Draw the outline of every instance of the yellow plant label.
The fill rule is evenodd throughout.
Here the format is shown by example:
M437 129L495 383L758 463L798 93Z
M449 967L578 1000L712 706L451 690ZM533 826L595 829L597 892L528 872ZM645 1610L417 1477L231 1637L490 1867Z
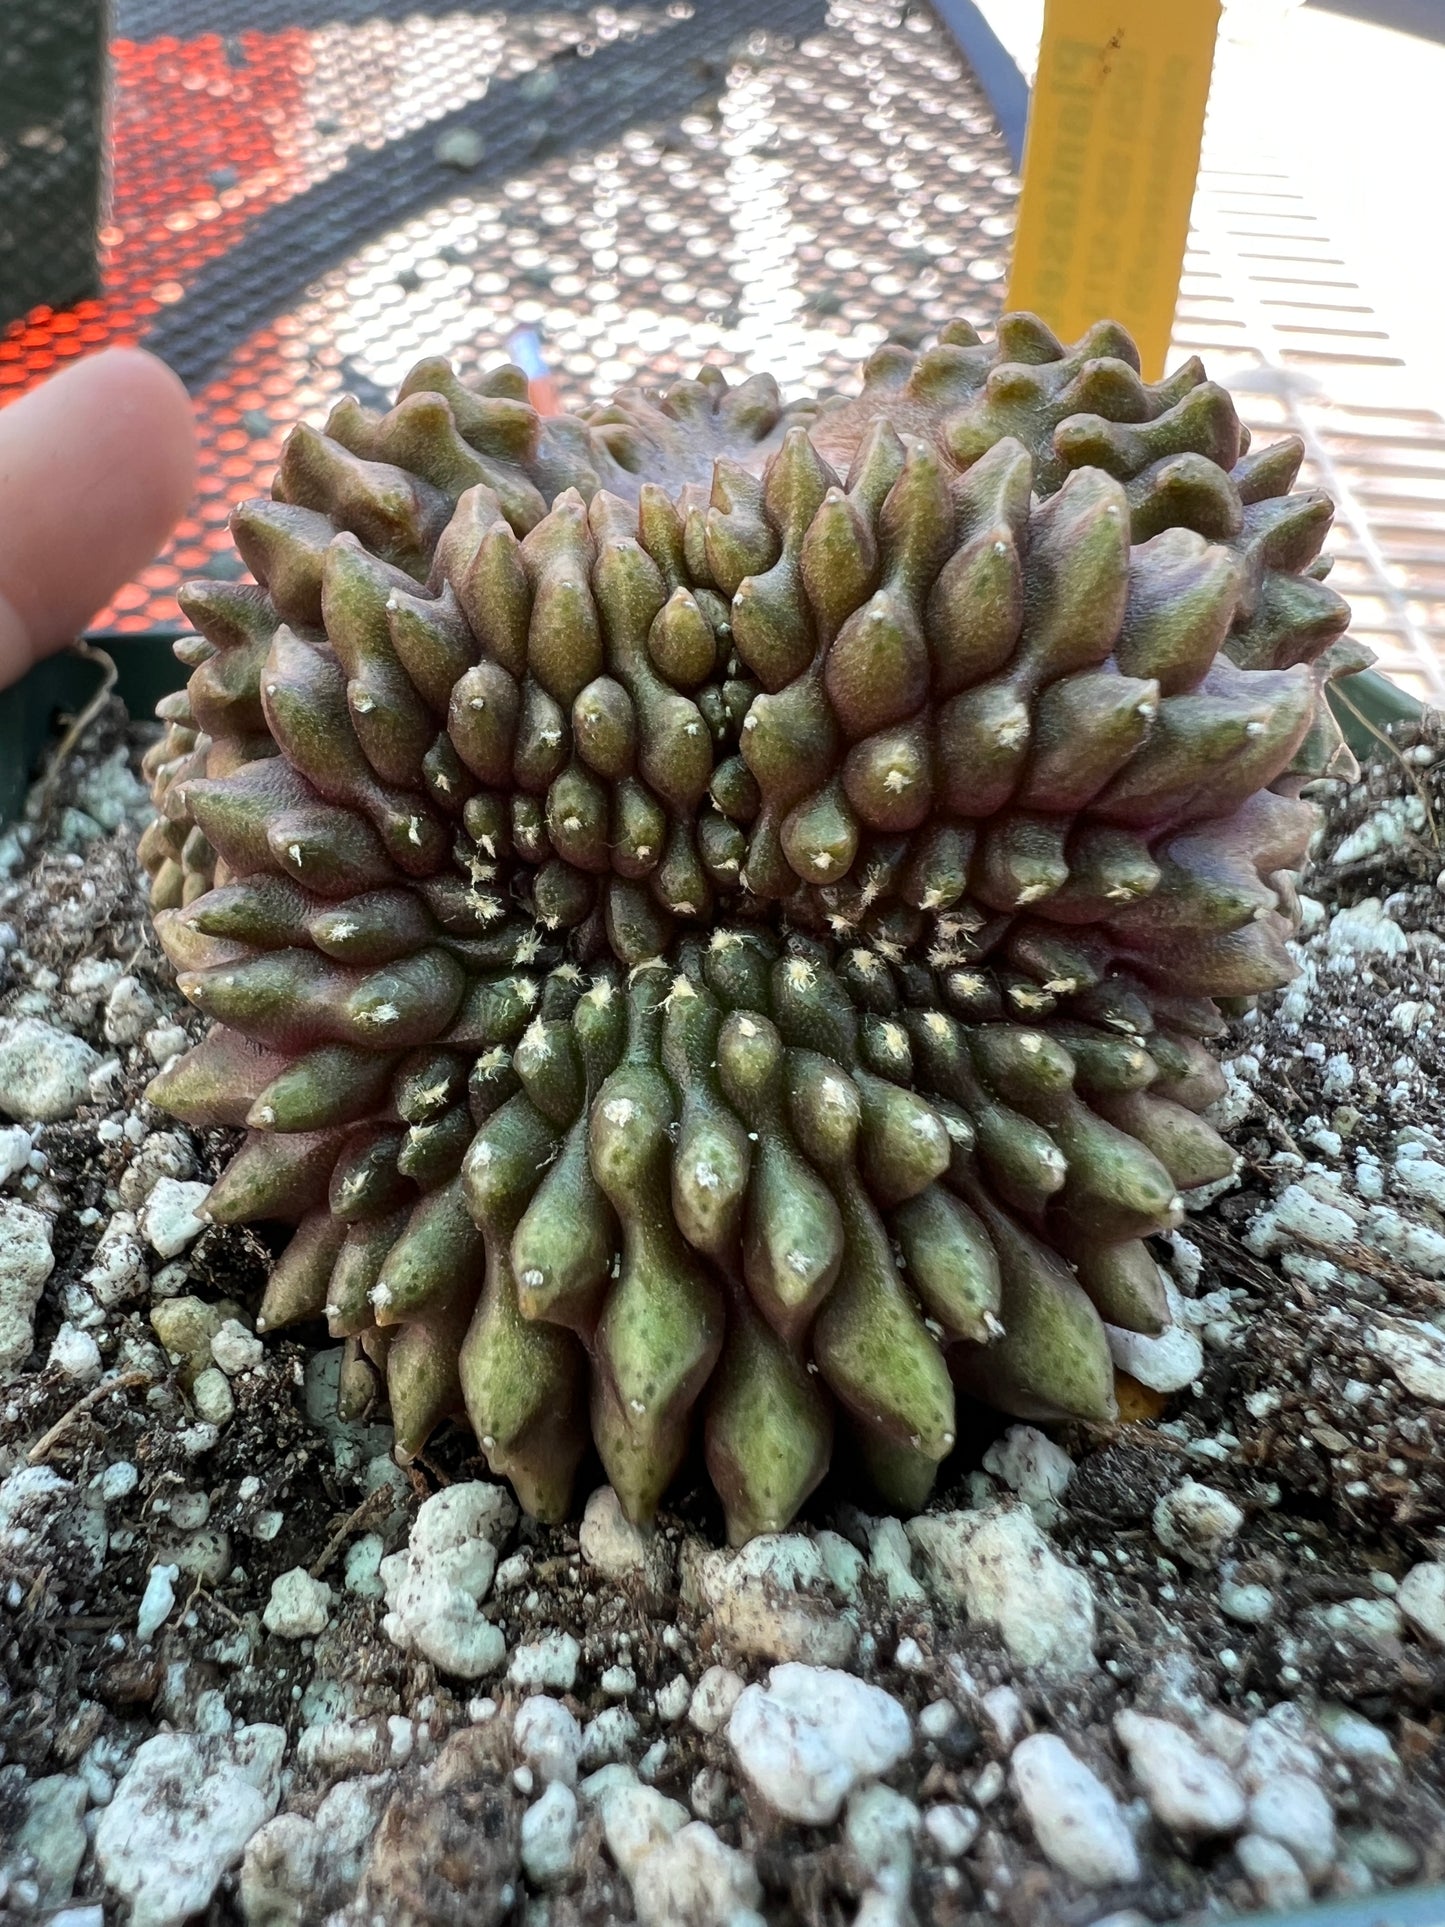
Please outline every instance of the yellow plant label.
M1023 187L1008 295L1010 308L1036 311L1067 343L1103 317L1123 323L1139 344L1146 379L1160 377L1169 345L1198 166L1221 0L1047 0L1037 78L1031 103L1023 169Z

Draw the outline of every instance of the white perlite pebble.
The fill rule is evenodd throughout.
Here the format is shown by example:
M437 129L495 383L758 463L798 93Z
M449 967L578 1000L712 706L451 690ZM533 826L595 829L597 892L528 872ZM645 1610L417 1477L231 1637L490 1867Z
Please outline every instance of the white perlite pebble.
M831 1666L846 1664L857 1643L857 1628L853 1619L840 1613L832 1598L833 1582L822 1550L802 1534L765 1534L754 1538L736 1552L708 1551L696 1562L697 1581L724 1646L732 1651L771 1660Z
M130 1905L129 1927L175 1927L206 1908L224 1873L238 1862L249 1839L277 1808L286 1735L282 1727L252 1724L224 1737L162 1732L141 1744L110 1802L100 1813L94 1840L96 1864L108 1888Z
M1259 1583L1241 1582L1228 1578L1221 1585L1219 1595L1220 1608L1229 1617L1242 1624L1261 1624L1271 1616L1275 1607L1275 1596L1269 1587Z
M268 1601L263 1613L263 1623L269 1632L288 1639L314 1637L323 1631L328 1623L333 1590L323 1581L312 1578L305 1568L297 1567L281 1574L273 1581Z
M654 1696L654 1711L659 1719L670 1724L680 1720L689 1709L691 1697L689 1682L684 1674L679 1674L658 1688Z
M28 1168L33 1145L30 1133L20 1125L0 1128L0 1185Z
M923 1827L938 1854L946 1860L957 1860L970 1849L977 1837L980 1826L979 1815L968 1807L953 1803L943 1803L927 1808L923 1815Z
M259 1366L264 1356L264 1347L261 1340L237 1319L231 1318L224 1321L213 1335L211 1341L211 1352L216 1366L229 1378Z
M326 1910L326 1901L355 1891L370 1841L393 1788L389 1774L346 1779L331 1789L310 1820L297 1813L285 1813L268 1822L252 1838L246 1849L240 1877L241 1914L249 1927L305 1927Z
M522 1760L543 1782L559 1781L570 1787L575 1786L582 1745L582 1730L575 1716L560 1701L543 1694L537 1694L524 1701L516 1716L513 1733L515 1743Z
M1430 1404L1445 1405L1445 1336L1437 1328L1418 1321L1400 1319L1374 1327L1367 1333L1367 1342L1411 1394Z
M50 1562L70 1577L94 1577L101 1569L109 1542L103 1502L96 1490L79 1488L46 1465L22 1465L0 1482L0 1552L30 1569Z
M1310 1896L1309 1887L1297 1862L1284 1846L1272 1839L1248 1833L1235 1844L1237 1858L1261 1905L1271 1912L1307 1906Z
M1392 1208L1376 1205L1368 1211L1363 1240L1410 1270L1432 1279L1445 1279L1445 1236L1413 1218L1407 1220Z
M1427 1562L1414 1566L1401 1582L1395 1598L1400 1610L1415 1629L1437 1645L1445 1646L1445 1563Z
M35 1209L11 1199L0 1199L0 1383L6 1383L24 1362L33 1347L34 1316L44 1284L54 1266L49 1221Z
M379 1575L380 1564L384 1555L384 1541L378 1533L367 1533L355 1540L345 1555L343 1570L343 1583L347 1591L360 1598L377 1599L383 1596L384 1588Z
M123 975L116 980L107 998L102 1033L112 1046L125 1046L136 1043L147 1029L153 1026L159 1013L155 1003L139 980L133 976Z
M563 1882L571 1871L577 1831L577 1799L570 1785L556 1778L548 1784L540 1797L529 1806L522 1818L520 1833L520 1854L523 1868L529 1880L537 1887L546 1888Z
M506 1657L506 1640L500 1629L479 1611L496 1569L498 1547L516 1522L516 1507L503 1488L482 1480L452 1484L423 1503L413 1523L407 1550L382 1561L379 1569L388 1608L382 1624L387 1637L403 1650L418 1650L444 1671L469 1680L500 1669Z
M102 1359L98 1344L92 1335L67 1322L62 1324L50 1349L48 1364L83 1387L94 1384L102 1373Z
M40 1908L58 1907L70 1899L88 1843L84 1820L88 1797L88 1786L82 1777L57 1775L34 1781L26 1789L25 1819L13 1841L11 1863L23 1858L33 1863L29 1877L37 1888Z
M981 1694L979 1704L993 1728L1001 1747L1005 1752L1010 1751L1024 1732L1027 1722L1027 1713L1019 1694L1012 1686L1000 1685Z
M147 1264L134 1215L127 1211L117 1211L107 1224L95 1248L90 1265L81 1281L103 1309L112 1309L140 1295L148 1282Z
M1014 1788L1043 1854L1061 1871L1092 1888L1137 1881L1141 1871L1138 1852L1118 1802L1110 1789L1054 1734L1034 1734L1022 1740L1013 1753L1010 1770Z
M822 1529L812 1533L813 1543L822 1559L825 1573L835 1591L851 1603L857 1603L868 1562L858 1548L836 1531Z
M1198 1379L1203 1367L1203 1346L1197 1333L1186 1319L1183 1301L1175 1286L1165 1279L1165 1292L1171 1319L1169 1326L1155 1337L1106 1325L1106 1334L1113 1363L1149 1389L1162 1393L1178 1392Z
M1319 1709L1319 1724L1337 1753L1357 1764L1381 1770L1385 1778L1392 1782L1398 1778L1400 1767L1399 1757L1389 1736L1380 1728L1345 1706L1337 1704L1326 1704Z
M187 1580L198 1580L213 1586L225 1580L232 1570L233 1550L230 1534L218 1528L209 1528L183 1533L159 1528L152 1537L154 1555L174 1560Z
M184 1052L190 1041L188 1034L182 1026L175 1024L162 1024L146 1032L143 1042L151 1062L158 1068L165 1068L173 1058Z
M140 1229L154 1250L164 1259L174 1258L194 1241L203 1228L203 1221L198 1214L211 1187L204 1182L179 1180L173 1177L161 1177L156 1182L139 1213Z
M1384 1654L1394 1654L1404 1629L1403 1616L1394 1600L1387 1598L1345 1600L1308 1609L1307 1620L1337 1636L1371 1645Z
M1411 833L1426 828L1427 818L1423 796L1389 798L1337 844L1330 861L1333 868L1340 868L1399 845L1409 839Z
M885 1892L875 1887L869 1887L864 1892L852 1921L852 1927L912 1927L915 1917L905 1900L890 1892Z
M640 1927L764 1927L763 1917L756 1911L763 1890L750 1856L724 1844L710 1825L695 1819L644 1855L632 1876L633 1902Z
M179 1566L174 1564L153 1566L148 1575L137 1617L137 1638L142 1645L149 1643L174 1607L176 1582L179 1576Z
M524 1548L499 1562L493 1583L494 1592L508 1591L530 1585L533 1571L533 1559L530 1551Z
M1088 1671L1094 1663L1095 1621L1093 1594L1087 1577L1056 1555L1027 1506L992 1507L914 1519L907 1529L935 1593L950 1602L963 1604L972 1622L997 1629L1017 1666L1069 1675Z
M646 1857L680 1830L689 1821L686 1809L651 1787L640 1784L630 1768L613 1767L613 1777L594 1789L590 1782L581 1789L596 1801L601 1817L606 1844L614 1860L630 1883Z
M693 1690L688 1710L689 1721L700 1732L711 1734L721 1729L726 1723L746 1683L737 1673L718 1665L713 1665L706 1670Z
M1034 1426L1014 1425L988 1449L983 1458L983 1468L1008 1486L1035 1514L1042 1524L1050 1524L1059 1516L1059 1503L1072 1476L1073 1466L1070 1456Z
M1423 1155L1409 1155L1402 1151L1395 1157L1394 1168L1397 1181L1409 1194L1445 1214L1445 1163Z
M1236 1063L1226 1060L1218 1065L1227 1085L1226 1090L1205 1109L1204 1116L1221 1133L1234 1129L1256 1109L1257 1101L1253 1087Z
M1334 1864L1337 1849L1333 1814L1330 1802L1315 1780L1302 1773L1286 1772L1273 1777L1251 1795L1248 1806L1249 1831L1284 1845L1310 1879L1321 1880Z
M949 1700L939 1699L929 1703L919 1712L918 1719L919 1729L924 1738L935 1742L945 1739L960 1723L959 1711Z
M89 1095L89 1076L101 1061L99 1054L82 1040L30 1016L17 1019L0 1019L0 1111L20 1121L54 1122L71 1117Z
M989 1762L977 1775L972 1784L973 1799L979 1808L986 1809L994 1803L1002 1792L1006 1783L1004 1769L997 1760Z
M579 1763L584 1769L600 1768L623 1759L637 1739L640 1730L636 1718L627 1707L618 1705L606 1708L589 1721L583 1732L582 1750Z
M915 1802L886 1785L875 1782L854 1790L849 1796L843 1830L843 1840L875 1886L884 1891L903 1896L907 1891L912 1877L915 1841L922 1819Z
M1186 1837L1204 1838L1238 1831L1245 1821L1245 1797L1224 1765L1202 1749L1192 1737L1173 1722L1126 1710L1115 1716L1114 1730L1128 1753L1132 1775L1161 1823Z
M1398 957L1408 953L1408 940L1402 926L1385 914L1380 898L1366 898L1351 907L1337 910L1330 922L1325 941L1329 954L1327 968L1334 973L1356 972L1362 956Z
M809 1824L830 1824L855 1784L884 1774L909 1752L912 1737L909 1714L890 1694L850 1673L791 1662L772 1667L767 1688L750 1684L738 1698L728 1722L727 1737L740 1769L779 1815Z
M132 1209L139 1210L160 1179L191 1180L196 1178L194 1151L188 1139L172 1131L154 1131L145 1136L132 1163L121 1176L119 1186L121 1201Z
M378 1715L368 1719L324 1719L303 1729L297 1742L296 1763L303 1768L321 1767L331 1777L339 1773L378 1773L388 1766L401 1764L410 1758L416 1743L416 1730L411 1720L397 1714L384 1718Z
M583 1559L605 1577L617 1580L645 1572L656 1559L655 1542L644 1531L626 1518L616 1494L609 1485L596 1490L589 1496L579 1534L579 1544Z
M868 1524L869 1567L885 1581L890 1605L895 1607L922 1605L926 1598L924 1588L912 1572L912 1550L901 1520L893 1517L882 1517Z
M1338 1205L1321 1198L1303 1184L1293 1184L1285 1188L1270 1206L1254 1219L1244 1237L1246 1247L1262 1258L1304 1243L1311 1247L1330 1247L1352 1243L1359 1234L1355 1220L1344 1207L1345 1199L1336 1190Z
M1292 1702L1279 1702L1270 1712L1250 1723L1243 1733L1238 1757L1229 1762L1246 1789L1253 1794L1282 1774L1297 1774L1317 1779L1324 1770L1311 1725L1303 1711Z
M575 1682L580 1655L580 1644L571 1633L553 1631L540 1640L515 1647L508 1668L507 1677L514 1684L524 1688L553 1688L562 1692L570 1691Z
M99 1904L91 1905L67 1906L48 1917L47 1927L106 1927L103 1907Z
M1157 1501L1152 1520L1154 1535L1167 1550L1192 1564L1207 1566L1218 1562L1244 1523L1244 1515L1239 1506L1220 1490L1188 1477Z
M228 1379L219 1368L213 1366L205 1369L197 1376L192 1387L192 1400L201 1419L216 1426L225 1426L235 1414L235 1401Z

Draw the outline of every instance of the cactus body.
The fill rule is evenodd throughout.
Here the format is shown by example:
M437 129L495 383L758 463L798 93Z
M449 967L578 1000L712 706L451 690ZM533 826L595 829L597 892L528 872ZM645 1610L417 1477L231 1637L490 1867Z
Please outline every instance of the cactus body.
M267 1326L323 1314L348 1344L349 1398L376 1372L407 1454L447 1415L469 1420L489 1461L542 1516L563 1513L589 1433L629 1513L646 1520L696 1440L738 1537L784 1525L845 1443L893 1504L918 1504L955 1439L960 1394L1020 1415L1108 1420L1114 1408L1103 1320L1154 1332L1168 1313L1146 1238L1179 1222L1182 1193L1228 1172L1232 1154L1199 1115L1219 1086L1207 1048L1222 999L1246 999L1289 978L1296 867L1313 820L1301 786L1348 765L1320 693L1357 656L1319 556L1330 504L1293 488L1298 446L1253 452L1228 400L1195 363L1147 385L1128 337L1104 323L1067 351L1032 316L1011 315L990 345L956 323L922 356L878 355L856 401L784 407L766 377L731 388L716 371L573 418L538 418L514 369L466 386L443 361L421 363L385 416L342 402L324 429L293 432L270 500L244 505L233 525L256 586L203 582L185 593L192 678L149 762L159 813L144 842L160 939L213 1030L151 1086L153 1100L195 1124L242 1125L248 1134L210 1199L217 1219L280 1218L298 1226L262 1308Z

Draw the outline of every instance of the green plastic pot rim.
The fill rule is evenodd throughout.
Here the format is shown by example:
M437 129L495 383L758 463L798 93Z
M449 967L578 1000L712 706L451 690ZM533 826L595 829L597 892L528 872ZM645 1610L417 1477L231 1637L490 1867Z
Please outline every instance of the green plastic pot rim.
M1431 1886L1387 1891L1373 1896L1339 1902L1328 1902L1283 1912L1257 1913L1220 1922L1219 1927L1445 1927L1445 1886Z
M39 775L46 756L57 735L56 717L77 714L100 686L101 667L75 652L63 651L35 665L18 683L0 692L0 827L20 817L30 783ZM116 691L134 720L148 720L162 696L184 687L188 672L172 653L172 645L183 631L177 630L131 635L96 633L85 638L94 648L104 651L117 665Z

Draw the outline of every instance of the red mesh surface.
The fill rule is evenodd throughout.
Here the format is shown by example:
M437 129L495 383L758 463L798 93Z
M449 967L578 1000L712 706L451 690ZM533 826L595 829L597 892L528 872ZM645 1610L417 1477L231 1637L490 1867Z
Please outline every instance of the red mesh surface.
M0 401L7 400L69 359L103 345L137 343L161 309L180 299L198 267L235 246L260 210L296 191L306 180L296 149L306 81L315 68L309 34L297 27L277 32L113 42L112 182L109 224L101 231L104 297L58 311L40 307L0 336ZM266 343L258 343L261 359L248 378L231 375L211 383L197 398L203 452L198 497L166 555L120 592L94 626L132 633L178 622L173 591L181 581L208 568L227 547L226 520L235 500L265 487L276 458L278 439L256 419L289 395L287 377L265 371Z

